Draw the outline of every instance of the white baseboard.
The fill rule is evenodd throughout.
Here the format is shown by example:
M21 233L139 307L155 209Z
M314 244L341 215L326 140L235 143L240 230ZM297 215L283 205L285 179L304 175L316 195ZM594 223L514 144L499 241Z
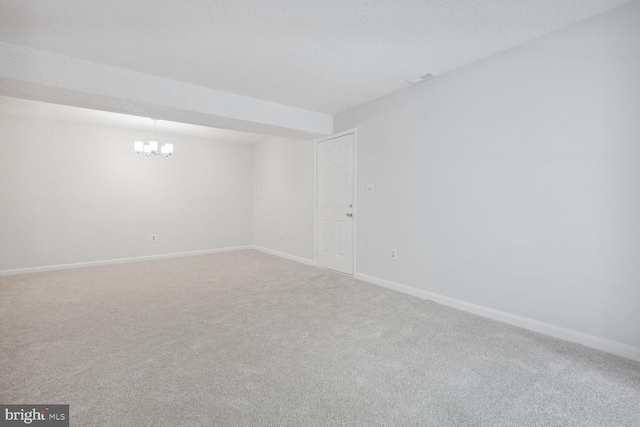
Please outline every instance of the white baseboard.
M607 352L640 362L640 348L562 327L519 316L437 294L360 273L355 273L354 278L366 282L439 303L443 305L520 327L560 339L581 344L589 347Z
M255 245L254 244L251 248L262 252L277 256L283 258L298 262L307 265L316 266L316 262L313 260L300 257L292 255L282 252L270 249Z
M136 262L141 261L154 260L201 255L235 251L252 249L252 246L241 246L237 247L232 247L193 251L165 254L114 259L86 262L45 266L6 270L0 270L0 276L4 276L33 273L69 269L83 268L87 267Z

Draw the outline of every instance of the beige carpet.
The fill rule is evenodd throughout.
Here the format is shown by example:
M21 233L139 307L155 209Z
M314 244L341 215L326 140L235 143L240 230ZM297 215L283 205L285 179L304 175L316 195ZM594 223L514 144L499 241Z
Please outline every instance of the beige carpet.
M229 253L7 277L0 277L0 403L70 403L71 426L247 426L251 425L440 426L640 426L640 364L578 345L560 341L361 282L342 275L253 251Z

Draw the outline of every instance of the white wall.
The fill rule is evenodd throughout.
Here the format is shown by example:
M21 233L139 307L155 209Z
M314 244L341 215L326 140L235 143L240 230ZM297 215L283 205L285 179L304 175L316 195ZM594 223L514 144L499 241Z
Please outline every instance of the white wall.
M640 24L640 1L630 5L348 111L336 116L335 131L358 127L358 220L357 265L359 273L637 347L640 346ZM366 183L376 184L376 195L365 194ZM391 262L388 249L397 248L398 259Z
M252 238L252 146L170 135L159 135L160 142L174 142L175 155L170 158L146 157L133 153L133 140L151 138L150 133L107 127L0 115L0 271L35 267L250 245ZM157 233L158 241L152 244L149 237Z
M254 189L253 242L257 246L308 260L314 260L313 235L314 231L313 218L314 185L314 148L313 141L300 141L281 138L272 138L254 145Z

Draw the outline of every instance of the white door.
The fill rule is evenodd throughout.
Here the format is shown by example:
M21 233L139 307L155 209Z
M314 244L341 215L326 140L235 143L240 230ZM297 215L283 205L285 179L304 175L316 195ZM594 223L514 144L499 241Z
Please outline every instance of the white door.
M317 146L317 222L316 259L318 266L327 268L348 274L353 274L354 220L353 216L354 190L354 133L345 135L319 142Z

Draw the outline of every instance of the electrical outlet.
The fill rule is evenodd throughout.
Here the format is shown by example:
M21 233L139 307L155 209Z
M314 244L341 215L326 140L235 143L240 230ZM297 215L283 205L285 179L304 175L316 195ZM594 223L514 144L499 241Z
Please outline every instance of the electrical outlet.
M151 242L154 243L157 241L157 236L155 235L151 235Z
M391 260L396 260L397 256L397 252L396 249L392 248L391 250L390 248L390 256Z
M367 184L366 190L366 194L369 195L374 195L375 193L375 185L373 184Z

